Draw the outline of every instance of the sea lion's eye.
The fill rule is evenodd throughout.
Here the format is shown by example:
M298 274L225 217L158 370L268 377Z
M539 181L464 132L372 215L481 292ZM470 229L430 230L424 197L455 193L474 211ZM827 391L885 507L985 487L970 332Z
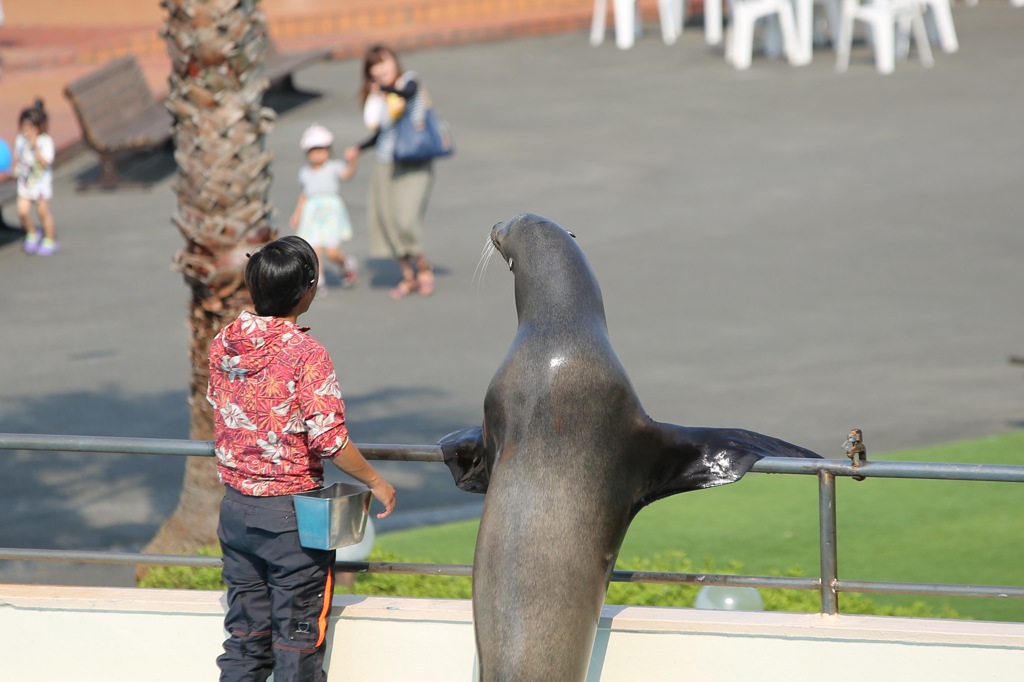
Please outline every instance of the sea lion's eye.
M576 239L576 235L570 231L567 230L567 233L574 239Z

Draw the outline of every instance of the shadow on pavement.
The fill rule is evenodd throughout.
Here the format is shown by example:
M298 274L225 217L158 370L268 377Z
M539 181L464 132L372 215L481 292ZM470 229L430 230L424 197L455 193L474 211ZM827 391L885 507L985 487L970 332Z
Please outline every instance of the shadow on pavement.
M141 547L152 535L157 525L176 505L185 462L181 457L16 450L0 452L0 495L4 500L5 523L0 526L1 546L97 549L112 547ZM186 394L176 391L148 395L130 395L110 386L92 391L75 391L0 403L0 432L137 437L182 438L188 434L188 408Z
M22 229L10 227L0 228L0 248L3 248L11 244L16 244L21 242L25 235L24 231ZM12 216L13 219L7 225L15 224L17 221L16 216ZM12 215L15 212L11 211Z

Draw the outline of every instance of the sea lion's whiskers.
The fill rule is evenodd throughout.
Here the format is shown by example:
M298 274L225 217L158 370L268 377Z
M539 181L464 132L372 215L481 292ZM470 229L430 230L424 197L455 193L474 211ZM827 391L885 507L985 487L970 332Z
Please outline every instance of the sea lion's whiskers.
M473 280L478 288L482 289L483 285L483 281L492 255L497 251L496 247L489 236L485 242L479 262L474 271Z

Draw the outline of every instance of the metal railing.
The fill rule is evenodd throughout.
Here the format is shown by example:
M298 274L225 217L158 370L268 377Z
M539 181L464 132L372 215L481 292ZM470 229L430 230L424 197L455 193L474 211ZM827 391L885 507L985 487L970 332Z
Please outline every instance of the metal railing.
M820 594L822 614L838 614L838 593L845 592L902 594L936 596L1012 598L1024 598L1024 586L982 586L976 585L840 580L838 576L836 506L836 476L855 476L870 478L900 478L1024 483L1024 466L976 464L874 461L865 462L855 469L851 463L840 460L765 458L756 463L750 471L754 473L813 475L818 477L820 578L809 578L633 571L613 571L612 580L618 582L706 585L817 590ZM209 441L48 435L0 434L0 450L60 451L181 456L213 456L213 443ZM35 560L82 563L172 565L199 567L221 567L221 559L216 557L146 554L126 552L0 548L0 560ZM472 576L472 566L444 564L372 562L337 562L337 569L344 572L428 575L463 577ZM444 462L439 446L366 444L358 447L368 460L387 461Z

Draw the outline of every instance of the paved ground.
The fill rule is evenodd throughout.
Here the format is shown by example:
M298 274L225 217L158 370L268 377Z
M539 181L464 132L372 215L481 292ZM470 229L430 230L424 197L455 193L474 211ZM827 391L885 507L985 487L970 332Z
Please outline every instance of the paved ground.
M358 443L427 443L480 420L483 393L515 330L512 277L497 260L479 283L473 277L490 225L523 210L546 214L576 233L602 284L613 342L649 412L657 419L693 425L748 427L782 437L837 458L848 428L861 427L873 457L902 448L1019 429L1024 411L1024 377L1006 359L1024 348L1021 206L1024 45L1024 11L985 1L977 8L954 8L962 49L957 55L937 54L935 69L904 62L891 77L877 76L863 47L846 76L834 73L831 52L820 52L806 69L761 59L747 74L728 69L695 31L668 49L651 32L630 52L588 47L583 33L406 54L406 65L420 72L457 136L458 156L440 163L428 218L428 252L439 268L438 292L432 299L388 300L397 273L389 262L370 262L356 291L334 290L304 318L334 355ZM157 155L127 168L157 181L150 191L75 194L75 178L96 173L94 158L84 154L59 169L54 206L64 251L50 259L25 257L9 232L0 251L0 368L0 432L186 437L186 288L168 263L182 241L171 225L170 159ZM17 452L0 457L0 547L138 548L176 503L183 463L175 459ZM314 120L332 127L343 142L362 136L356 103L357 63L337 61L303 71L299 83L323 96L292 100L269 141L277 156L272 197L283 227L295 201L300 131ZM424 510L476 509L479 498L457 491L440 465L381 464L400 492L392 527L424 520ZM0 571L4 580L126 583L130 571L91 567L86 570L7 563ZM358 228L352 251L365 257L366 168L343 191Z

